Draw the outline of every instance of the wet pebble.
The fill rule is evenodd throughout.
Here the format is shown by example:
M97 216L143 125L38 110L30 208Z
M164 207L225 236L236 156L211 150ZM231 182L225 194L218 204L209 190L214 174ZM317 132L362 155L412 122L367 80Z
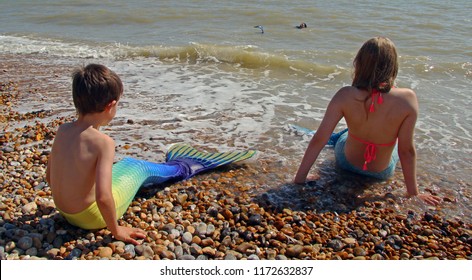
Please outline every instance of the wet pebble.
M123 247L124 251L122 252L128 254L130 258L134 258L136 256L135 245L131 244L128 244ZM120 247L122 246L117 246Z
M176 246L174 250L173 249L176 258L179 259L184 255L184 251L182 246Z
M342 239L342 241L345 245L350 246L354 246L357 242L358 241L354 238L351 238L350 237Z
M401 253L400 258L400 259L405 260L406 260L410 259L410 255L408 253L405 252Z
M0 260L4 260L6 259L5 248L2 246L0 246Z
M262 218L260 214L254 214L250 216L248 221L248 225L254 226L259 225L261 224L262 220Z
M384 260L384 257L382 255L378 254L374 254L373 256L372 254L371 260Z
M161 252L160 257L164 259L167 259L172 260L176 258L176 255L172 252L168 250L165 250ZM152 255L151 255L147 257L152 257Z
M331 239L327 244L327 246L331 248L335 251L339 251L345 246L341 240L337 239Z
M403 239L398 235L391 235L387 237L386 244L388 244L396 249L400 249L402 247L403 243Z
M20 238L17 243L17 246L23 250L26 250L32 247L33 245L33 240L32 238L28 236L23 236L25 237Z
M278 260L288 260L288 258L284 255L280 255L280 254L276 256L275 259Z
M216 250L213 248L208 246L203 248L202 249L202 253L208 256L214 257L216 254Z
M255 245L247 242L244 242L236 247L236 251L237 251L243 254L247 254L254 250Z
M78 249L79 248L74 248L68 255L66 258L66 259L71 260L79 258L82 253L82 250Z
M185 254L178 258L180 260L194 260L196 259L195 256L187 254Z
M206 231L206 235L209 236L213 235L213 234L215 231L215 226L212 224L208 224L207 227Z
M197 244L193 243L190 247L190 253L193 255L197 255L197 256L201 254L202 254L202 248Z
M178 238L180 235L180 231L176 229L172 229L170 234L171 234L175 237L173 238Z
M237 260L237 258L234 254L230 253L226 254L224 259L227 260Z
M353 250L354 255L357 256L366 256L367 254L366 250L362 247L358 247L360 246L356 247Z
M288 247L285 254L288 257L298 258L303 251L304 250L303 246L299 245L293 245L295 246Z
M207 224L206 224L202 222L197 225L195 234L199 235L200 237L204 237L207 233Z
M56 236L52 242L52 245L56 248L60 248L64 242L63 243L63 239L62 236Z
M32 256L37 256L38 252L37 248L33 247L29 248L25 251L26 256L27 255Z
M192 239L193 237L191 233L189 232L185 232L182 236L182 241L185 243L190 244L192 243Z
M142 250L140 255L146 258L152 259L151 258L153 257L154 253L154 252L151 247L147 245L143 245L143 250Z
M111 248L109 247L100 247L99 249L99 253L98 255L102 258L110 258L112 256L113 252Z
M28 203L22 207L22 210L23 214L30 214L34 212L34 211L38 209L38 206L35 201Z

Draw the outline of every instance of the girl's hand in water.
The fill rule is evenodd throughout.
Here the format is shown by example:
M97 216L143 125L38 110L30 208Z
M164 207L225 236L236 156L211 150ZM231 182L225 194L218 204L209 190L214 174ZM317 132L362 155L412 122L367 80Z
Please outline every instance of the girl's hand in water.
M442 200L441 199L440 197L434 195L422 193L417 195L422 201L430 205L436 206L436 205L440 204Z
M302 185L306 183L306 182L315 181L319 179L321 177L317 174L309 174L306 178L304 182L296 182L294 177L293 181L290 183Z
M311 181L315 181L319 179L321 177L317 174L309 174L306 179L307 182Z

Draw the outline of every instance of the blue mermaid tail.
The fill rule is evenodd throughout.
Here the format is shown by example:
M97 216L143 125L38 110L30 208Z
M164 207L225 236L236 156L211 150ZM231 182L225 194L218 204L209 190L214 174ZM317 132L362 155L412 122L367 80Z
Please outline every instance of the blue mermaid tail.
M347 127L346 129L341 130L341 131L336 133L332 133L332 134L329 139L326 145L334 147L336 144L341 135L342 135L348 131Z
M296 131L298 133L303 135L312 136L315 134L316 130L312 130L307 128L292 124L289 124L289 128ZM346 129L341 130L341 131L336 133L332 133L332 134L326 145L327 146L334 147L338 140L341 135L348 131L347 127Z
M190 146L185 144L176 144L171 146L166 155L166 160L167 164L179 164L189 169L187 172L187 179L199 173L231 163L248 159L255 155L255 151L251 150L239 152L237 151L229 152L207 153L201 152Z

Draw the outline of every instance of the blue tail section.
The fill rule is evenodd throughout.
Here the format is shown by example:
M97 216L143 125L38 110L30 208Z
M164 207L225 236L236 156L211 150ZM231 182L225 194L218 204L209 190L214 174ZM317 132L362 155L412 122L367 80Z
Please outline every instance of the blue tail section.
M289 124L289 128L292 130L293 130L298 134L310 136L312 136L315 134L316 130L312 130L307 128L292 124ZM348 129L346 128L339 132L335 133L332 134L326 145L327 146L331 146L331 147L335 146L338 140L341 135L348 131Z
M201 152L190 146L185 144L174 144L169 149L166 155L166 160L167 164L180 164L187 167L188 171L187 179L201 172L232 163L248 159L252 157L257 153L253 150L241 151L225 152L209 153Z

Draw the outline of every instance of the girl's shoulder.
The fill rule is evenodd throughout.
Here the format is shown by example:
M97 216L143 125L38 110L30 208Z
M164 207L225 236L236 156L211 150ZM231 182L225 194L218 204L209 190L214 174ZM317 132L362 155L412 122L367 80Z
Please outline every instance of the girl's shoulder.
M364 101L368 96L368 92L366 91L353 86L344 86L338 90L334 97L336 99L344 104L348 104L352 102Z
M397 95L408 97L412 97L416 96L416 94L412 89L408 88L398 88L394 87L396 88L392 88L390 92Z
M354 95L360 90L355 87L351 86L343 86L336 92L335 96L339 96L344 97L344 98L348 96L352 97Z
M395 96L399 98L408 102L417 102L416 92L409 88L392 88L391 92L393 96Z
M409 112L418 111L418 102L416 94L412 89L406 88L393 88L391 91L392 95L394 98L394 106L399 110L403 108Z

